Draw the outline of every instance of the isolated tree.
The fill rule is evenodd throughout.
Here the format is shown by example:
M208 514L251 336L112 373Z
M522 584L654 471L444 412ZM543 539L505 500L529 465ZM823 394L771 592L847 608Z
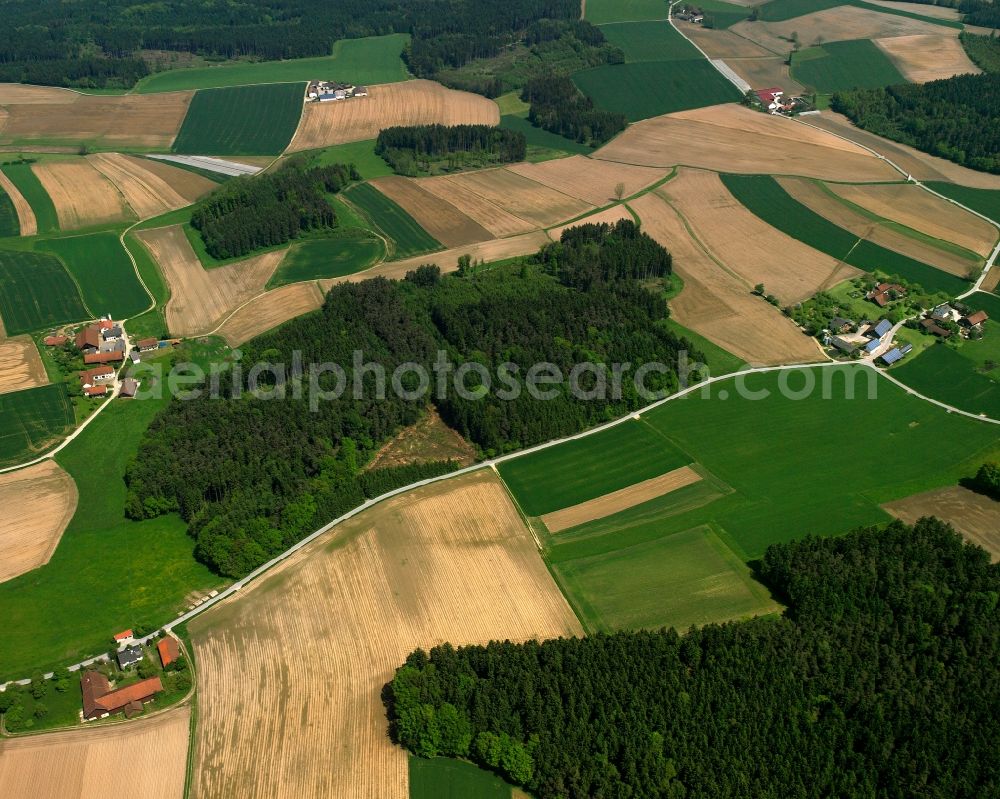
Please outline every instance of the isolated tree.
M616 198L620 201L624 194L625 188L625 184L622 182L618 182L615 187L615 194Z
M458 274L461 276L466 276L470 272L472 260L470 254L464 254L458 258Z
M1000 500L1000 465L993 462L988 462L981 465L974 479L974 485L978 490L995 498Z
M753 293L760 296L765 296L765 286L763 283L759 283L754 286Z

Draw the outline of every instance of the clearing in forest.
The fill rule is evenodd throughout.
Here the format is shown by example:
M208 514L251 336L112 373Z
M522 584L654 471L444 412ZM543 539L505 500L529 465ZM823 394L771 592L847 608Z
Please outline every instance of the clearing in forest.
M530 534L494 472L486 469L418 489L364 511L225 603L191 622L191 633L199 666L200 711L192 793L194 799L240 796L353 799L408 799L408 755L388 738L381 692L397 666L415 647L427 648L446 641L459 645L509 639L515 641L581 634L579 623L547 571ZM281 686L266 704L259 701L260 686Z
M28 468L0 475L0 500L5 508L18 508L18 512L5 514L0 523L0 583L43 565L48 562L77 507L78 493L73 479L53 460L49 459Z
M389 468L427 462L454 460L462 467L468 466L475 462L476 456L474 448L458 432L451 428L443 421L435 408L431 406L417 423L402 430L376 453L366 469Z

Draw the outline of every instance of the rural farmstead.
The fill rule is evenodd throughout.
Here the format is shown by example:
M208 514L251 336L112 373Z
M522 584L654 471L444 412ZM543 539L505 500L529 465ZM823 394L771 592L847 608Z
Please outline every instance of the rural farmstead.
M995 2L631 0L243 0L226 15L197 3L6 3L0 56L0 504L18 510L0 521L0 798L81 799L120 794L161 799L512 799L1000 796L1000 295L1000 19Z

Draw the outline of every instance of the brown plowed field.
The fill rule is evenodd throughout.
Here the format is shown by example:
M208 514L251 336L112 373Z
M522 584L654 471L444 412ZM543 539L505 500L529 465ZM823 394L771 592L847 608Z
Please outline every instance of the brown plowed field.
M0 334L0 394L46 385L50 382L34 342L28 335L5 340Z
M190 624L199 667L199 717L192 799L264 798L271 799L408 799L407 754L390 741L380 692L409 652L448 641L458 645L508 639L513 641L583 634L578 622L550 576L529 533L495 473L485 470L422 488L373 507L310 546L286 564ZM261 686L267 686L267 701L262 701Z
M165 181L150 170L145 169L142 161L115 153L101 153L89 156L87 160L117 188L140 219L147 219L190 204L188 200L177 192Z
M50 459L28 468L0 475L0 502L4 507L18 511L4 514L0 521L0 583L43 565L48 562L77 507L78 493L74 480L57 464Z
M655 193L649 193L629 204L642 220L643 230L672 252L674 268L684 281L684 289L670 303L674 319L754 366L824 360L819 347L776 308L750 293L752 289L728 268L714 261L691 235L680 216L667 202Z
M628 211L625 205L617 205L612 207L564 225L551 229L547 231L550 238L554 241L558 241L565 230L572 227L585 224L600 224L602 223L613 224L622 219L632 219L631 215Z
M665 167L676 165L696 166L722 172L791 174L845 181L892 181L899 177L898 173L873 155L850 143L787 119L759 113L735 104L728 104L672 114L638 122L596 153L595 157L607 161Z
M818 291L861 273L856 269L812 248L772 227L741 205L731 194L716 173L682 168L676 177L657 190L666 196L687 221L702 245L714 259L725 264L751 287L763 282L768 292L774 294L785 304L799 302L812 296Z
M592 159L580 155L538 163L521 163L509 166L509 170L562 193L599 207L617 201L616 188L619 183L624 184L623 198L629 197L665 177L668 173L665 169L618 164Z
M322 306L324 296L316 282L290 284L269 291L239 308L219 327L218 332L233 348L293 318L318 309Z
M0 83L0 105L19 105L24 104L39 105L62 104L76 102L79 97L78 93L62 88L9 83Z
M685 25L681 28L684 36L698 45L711 58L725 59L729 64L729 59L748 58L760 58L774 56L775 54L756 43L736 34L729 30L704 28L700 25Z
M511 214L531 222L540 227L547 227L575 217L591 209L593 205L533 181L507 169L490 169L470 172L446 178L452 184L466 188L489 202L499 206Z
M375 138L382 129L393 126L432 124L454 125L463 124L480 124L495 125L499 123L499 111L496 103L476 94L449 89L436 82L425 80L413 80L369 87L369 97L321 103L311 102L306 104L297 130L287 151L292 152Z
M482 197L463 184L444 176L418 179L418 185L430 193L456 206L498 238L512 236L529 232L537 228L536 224L516 216Z
M954 35L932 34L918 34L907 36L875 39L874 43L887 54L907 80L917 83L922 83L968 73L977 74L982 72L969 58L960 42Z
M752 86L780 86L789 94L805 94L805 88L791 77L789 67L785 62L785 57L776 56L768 58L726 58L726 64L735 72Z
M918 494L883 505L885 511L911 525L923 516L934 516L949 523L966 538L987 550L991 554L993 562L1000 562L1000 503L990 498L959 486L953 486Z
M404 208L428 233L447 247L460 246L492 239L493 235L484 227L450 203L427 191L416 182L408 178L396 176L373 179L372 184L384 194Z
M156 176L167 184L190 204L194 202L218 187L218 183L188 170L174 166L162 161L126 155L122 157Z
M171 290L171 295L165 310L166 322L171 333L178 336L191 336L210 332L238 307L263 291L264 286L285 254L284 250L268 252L248 259L208 270L204 268L194 252L181 226L174 226L142 231L137 234L147 247L158 264Z
M2 171L0 171L0 188L11 200L18 218L19 226L19 236L29 236L37 234L37 220L30 205L16 187Z
M64 731L16 739L0 739L0 796L39 799L105 799L110 796L132 796L144 799L183 799L190 720L190 708L183 707L148 718L127 723Z
M543 515L541 519L550 533L557 533L584 523L609 516L700 481L703 477L687 465L664 474L571 507Z
M777 179L781 186L795 199L818 214L855 235L954 275L964 277L977 263L912 237L872 220L841 202L816 183L805 179L784 177Z
M990 254L997 241L1000 231L989 223L953 204L937 197L913 184L855 185L830 183L828 187L838 195L872 212L933 237L956 244L985 257Z
M60 229L67 230L130 218L131 214L124 201L123 197L113 184L109 181L86 160L81 158L70 161L45 161L32 164L32 169L51 199L56 210Z
M147 95L99 96L73 95L75 101L46 104L12 105L8 107L10 116L0 138L5 143L44 140L51 143L87 142L105 147L127 146L169 149L186 114L193 92L174 92Z

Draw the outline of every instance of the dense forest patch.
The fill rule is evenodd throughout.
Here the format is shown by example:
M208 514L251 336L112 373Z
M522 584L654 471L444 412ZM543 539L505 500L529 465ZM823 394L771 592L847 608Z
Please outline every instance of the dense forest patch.
M523 133L489 125L449 125L431 124L433 125L399 126L382 129L376 139L375 150L398 174L413 176L441 171L456 171L468 167L482 167L522 161L526 154L526 139Z

